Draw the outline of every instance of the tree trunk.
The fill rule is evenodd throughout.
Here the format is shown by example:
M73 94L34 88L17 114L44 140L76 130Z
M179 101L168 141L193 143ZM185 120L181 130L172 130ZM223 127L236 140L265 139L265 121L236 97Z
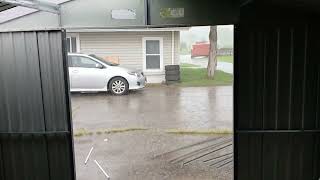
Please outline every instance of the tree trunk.
M214 78L214 76L217 64L217 26L210 26L210 32L209 37L210 45L209 54L207 70L207 74L208 78Z

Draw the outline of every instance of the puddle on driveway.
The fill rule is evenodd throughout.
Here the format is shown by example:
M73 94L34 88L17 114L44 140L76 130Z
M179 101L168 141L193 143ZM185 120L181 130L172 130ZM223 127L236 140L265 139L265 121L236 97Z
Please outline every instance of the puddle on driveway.
M83 128L91 130L113 128L136 127L141 127L153 129L222 129L232 129L233 118L232 107L233 98L232 93L232 86L223 86L219 87L157 87L147 88L143 90L134 92L126 96L113 96L104 93L94 94L76 94L72 96L72 106L75 110L73 113L73 119L74 129L78 129Z

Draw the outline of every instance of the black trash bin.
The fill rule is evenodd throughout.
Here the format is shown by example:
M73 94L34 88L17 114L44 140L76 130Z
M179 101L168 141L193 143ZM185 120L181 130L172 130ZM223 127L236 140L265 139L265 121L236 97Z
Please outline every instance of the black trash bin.
M180 81L180 66L178 65L168 65L166 66L165 67L165 72L166 84L170 84L179 83Z

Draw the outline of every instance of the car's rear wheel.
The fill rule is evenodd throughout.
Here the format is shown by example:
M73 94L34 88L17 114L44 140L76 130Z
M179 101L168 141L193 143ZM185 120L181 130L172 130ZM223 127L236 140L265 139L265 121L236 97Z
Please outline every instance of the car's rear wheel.
M123 95L128 93L129 89L129 85L128 83L124 78L120 77L115 77L117 78L113 78L109 84L109 89L113 95Z

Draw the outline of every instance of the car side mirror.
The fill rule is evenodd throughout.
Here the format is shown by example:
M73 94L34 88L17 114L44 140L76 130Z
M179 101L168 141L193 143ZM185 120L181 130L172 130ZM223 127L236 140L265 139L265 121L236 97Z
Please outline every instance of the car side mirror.
M98 63L96 64L96 68L101 69L105 68L104 67L104 66Z

